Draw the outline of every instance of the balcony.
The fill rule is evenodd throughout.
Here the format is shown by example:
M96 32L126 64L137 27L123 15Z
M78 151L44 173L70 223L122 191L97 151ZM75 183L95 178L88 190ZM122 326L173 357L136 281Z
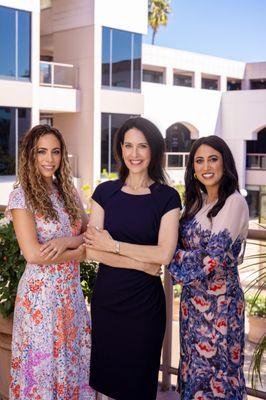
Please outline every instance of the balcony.
M166 152L165 155L166 159L166 163L165 167L167 170L172 169L170 170L177 169L185 169L189 154L189 152Z
M51 62L40 61L40 110L43 112L79 112L79 90L77 90L78 83L77 82L77 69L74 65Z
M247 153L246 158L246 168L249 169L262 170L266 170L266 154L264 153Z

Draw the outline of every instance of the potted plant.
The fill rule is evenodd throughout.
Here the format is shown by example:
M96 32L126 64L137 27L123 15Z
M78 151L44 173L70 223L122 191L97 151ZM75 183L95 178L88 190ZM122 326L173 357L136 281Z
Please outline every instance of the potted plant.
M173 320L178 321L179 321L179 317L180 301L180 297L182 288L181 285L177 284L173 286L173 296L174 294L173 303Z
M257 271L251 272L249 276L250 280L245 290L245 299L248 306L250 331L248 337L250 341L254 340L257 344L254 350L250 368L251 376L251 384L253 389L256 389L257 383L259 380L261 383L260 373L261 375L261 364L266 348L266 334L265 330L266 318L266 299L265 295L266 285L266 253L258 252L257 254L249 255L245 257L246 264L241 267L241 271L252 268L257 268ZM266 244L258 243L255 242L251 245L256 245L264 249L266 248ZM256 326L258 322L259 327L262 323L263 327L257 331ZM265 228L262 225L261 228Z
M259 343L261 339L265 334L266 328L266 296L262 294L256 297L256 294L252 295L246 295L245 300L248 307L249 331L248 336L248 340L255 343Z
M8 387L10 366L11 354L12 329L13 321L13 314L17 290L18 284L26 266L26 262L21 253L15 234L12 221L2 216L0 219L0 363L1 367L0 382L0 398L8 399ZM91 299L92 291L97 272L97 262L82 262L80 265L81 285L86 302L89 303Z

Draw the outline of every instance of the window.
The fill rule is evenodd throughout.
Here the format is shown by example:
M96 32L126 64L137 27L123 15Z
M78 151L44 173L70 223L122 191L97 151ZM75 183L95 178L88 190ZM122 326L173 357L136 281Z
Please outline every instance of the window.
M164 75L162 71L161 71L143 70L143 81L147 82L158 83L164 83Z
M205 77L203 76L201 81L201 85L202 89L215 90L219 90L219 81L217 77Z
M31 72L30 56L31 54L31 16L29 12L17 10L1 6L0 7L0 77L19 80L30 80Z
M0 175L16 175L17 162L18 148L19 142L23 134L29 129L31 122L31 110L29 109L22 108L0 107L0 171Z
M266 170L266 128L262 128L258 133L257 136L257 140L247 140L246 143L246 168L249 169L255 169Z
M253 79L255 80L250 80L250 87L252 90L261 89L266 89L266 79Z
M173 84L177 86L192 87L193 85L193 76L192 74L178 73L174 73L174 75Z
M126 120L132 116L127 114L114 114L102 113L101 116L101 172L105 169L108 173L116 171L116 164L113 153L113 143L114 135L117 130Z
M228 79L227 80L227 91L241 90L241 80L235 79L230 79L232 78Z
M113 88L126 88L132 90L140 90L141 74L141 48L142 38L140 34L133 33L115 29L103 27L102 34L102 85Z

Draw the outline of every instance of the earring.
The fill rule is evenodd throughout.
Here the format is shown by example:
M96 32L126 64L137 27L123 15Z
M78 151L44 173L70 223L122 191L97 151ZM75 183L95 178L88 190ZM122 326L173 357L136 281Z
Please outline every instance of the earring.
M197 176L195 172L193 175L196 180L197 178Z

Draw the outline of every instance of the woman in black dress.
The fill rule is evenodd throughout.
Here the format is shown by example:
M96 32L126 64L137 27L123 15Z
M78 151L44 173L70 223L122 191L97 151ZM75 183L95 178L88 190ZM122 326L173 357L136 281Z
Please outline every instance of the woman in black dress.
M88 252L88 258L101 261L91 303L92 321L92 345L90 385L97 391L117 400L152 400L156 398L161 349L165 330L165 298L160 276L160 266L168 264L171 260L177 243L178 220L181 203L177 191L167 185L163 168L164 140L158 128L152 122L140 117L128 119L117 132L114 145L115 155L119 165L119 179L115 181L108 181L99 185L93 193L90 225L85 236Z

